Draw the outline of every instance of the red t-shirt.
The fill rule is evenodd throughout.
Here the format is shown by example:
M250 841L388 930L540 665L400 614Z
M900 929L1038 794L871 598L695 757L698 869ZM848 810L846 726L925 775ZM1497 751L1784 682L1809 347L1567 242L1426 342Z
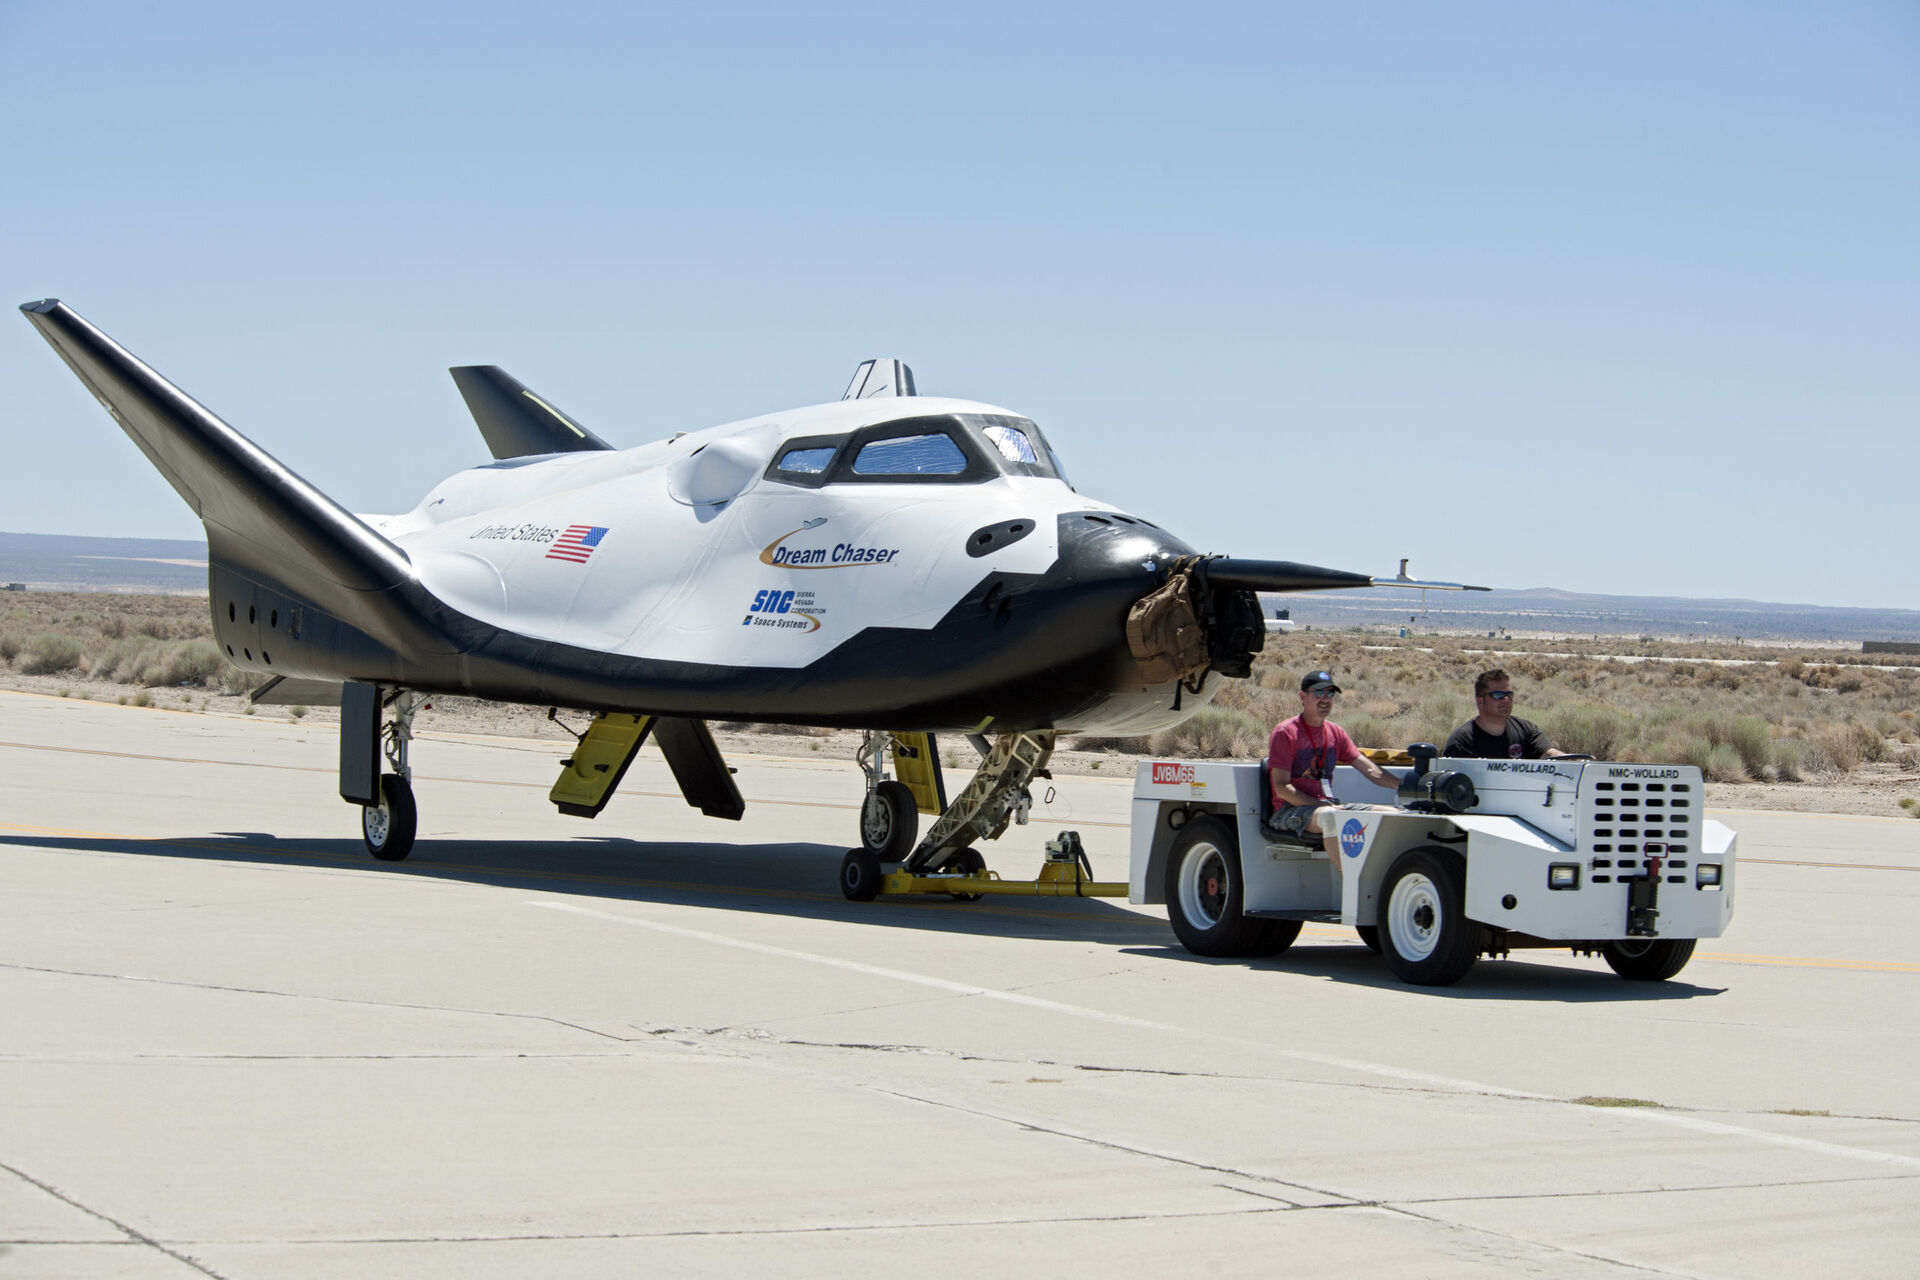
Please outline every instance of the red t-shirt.
M1271 734L1268 764L1275 793L1273 803L1276 811L1288 803L1279 797L1277 790L1281 785L1290 785L1296 790L1315 799L1332 799L1323 786L1322 778L1330 780L1336 764L1350 763L1360 755L1359 750L1347 733L1329 720L1314 730L1303 724L1301 717L1296 716L1280 723Z

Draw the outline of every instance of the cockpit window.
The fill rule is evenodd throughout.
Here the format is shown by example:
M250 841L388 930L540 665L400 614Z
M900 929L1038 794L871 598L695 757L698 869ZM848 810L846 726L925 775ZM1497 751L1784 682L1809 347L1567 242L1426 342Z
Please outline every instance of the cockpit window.
M1013 426L992 423L984 428L984 433L1003 458L1011 462L1034 463L1038 461L1032 442L1025 431Z
M777 465L780 471L808 474L818 474L824 471L836 453L836 448L830 447L792 448L781 456Z
M863 446L855 460L852 469L855 476L914 475L957 475L967 470L968 459L952 438L943 433L931 433L876 441Z
M976 429L1002 462L1002 470L1010 474L1067 480L1063 467L1038 426L1029 419L1010 415L988 414L959 414L960 421Z

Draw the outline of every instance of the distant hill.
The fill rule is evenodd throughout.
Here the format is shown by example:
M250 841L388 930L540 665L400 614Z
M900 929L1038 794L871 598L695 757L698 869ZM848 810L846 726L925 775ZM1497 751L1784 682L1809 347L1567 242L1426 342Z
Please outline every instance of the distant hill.
M1341 592L1262 597L1270 617L1276 608L1287 608L1298 625L1329 629L1412 626L1424 631L1483 632L1496 630L1602 636L1614 635L1851 643L1867 640L1920 640L1920 610L1851 608L1722 599L1589 595L1548 588L1467 593L1439 592L1420 593L1406 590Z
M199 540L109 538L0 532L0 583L23 583L31 590L89 591L156 594L205 593L207 589L206 544Z
M1420 592L1364 591L1263 597L1268 614L1285 607L1299 625L1323 629L1408 626L1427 631L1474 632L1545 632L1576 635L1641 635L1851 643L1867 640L1920 641L1920 611L1767 603L1745 600L1589 595L1548 588L1480 593L1428 592L1423 611ZM29 589L134 593L206 593L206 544L198 540L134 539L0 532L0 583L23 582Z

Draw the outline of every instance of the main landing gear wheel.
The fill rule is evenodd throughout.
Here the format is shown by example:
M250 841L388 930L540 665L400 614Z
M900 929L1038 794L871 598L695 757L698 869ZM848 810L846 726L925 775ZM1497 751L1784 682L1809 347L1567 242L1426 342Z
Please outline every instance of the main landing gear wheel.
M1389 968L1402 980L1414 985L1443 986L1456 982L1470 970L1482 948L1484 929L1464 915L1464 864L1457 854L1434 845L1410 849L1394 861L1382 885L1383 912L1378 931Z
M1360 925L1355 928L1361 942L1372 952L1377 955L1382 953L1379 929L1377 925Z
M872 851L862 848L849 850L843 859L840 874L840 886L844 896L849 900L857 902L873 901L878 895L883 881L879 860Z
M1243 888L1237 834L1217 817L1198 817L1184 825L1169 855L1164 888L1170 922L1182 945L1195 954L1219 957L1270 955L1287 949L1298 935L1301 922L1252 919L1243 915Z
M968 847L950 852L932 871L936 873L947 873L971 876L985 869L985 858L975 849ZM955 892L949 895L957 901L972 902L981 900L985 894L974 892Z
M867 795L861 808L861 832L863 847L882 863L903 861L913 849L917 833L918 807L910 789L896 779L879 782Z
M1629 939L1607 943L1601 948L1603 958L1618 975L1629 980L1660 981L1673 977L1685 967L1694 951L1696 939Z
M408 857L414 842L417 825L417 810L410 784L407 779L394 774L384 774L380 781L381 803L363 806L363 836L366 847L374 858L383 861L400 861Z

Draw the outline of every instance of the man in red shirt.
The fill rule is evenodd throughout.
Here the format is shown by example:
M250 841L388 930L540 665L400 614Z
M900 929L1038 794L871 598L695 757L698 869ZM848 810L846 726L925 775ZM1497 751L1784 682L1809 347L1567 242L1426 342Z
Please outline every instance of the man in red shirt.
M1268 764L1272 787L1274 828L1300 837L1319 832L1337 868L1340 856L1336 823L1340 807L1329 789L1335 766L1349 763L1369 782L1392 791L1398 788L1399 780L1362 755L1347 733L1328 719L1340 690L1328 670L1308 672L1300 683L1301 713L1280 723L1271 734ZM1351 808L1372 808L1377 806L1355 805Z

